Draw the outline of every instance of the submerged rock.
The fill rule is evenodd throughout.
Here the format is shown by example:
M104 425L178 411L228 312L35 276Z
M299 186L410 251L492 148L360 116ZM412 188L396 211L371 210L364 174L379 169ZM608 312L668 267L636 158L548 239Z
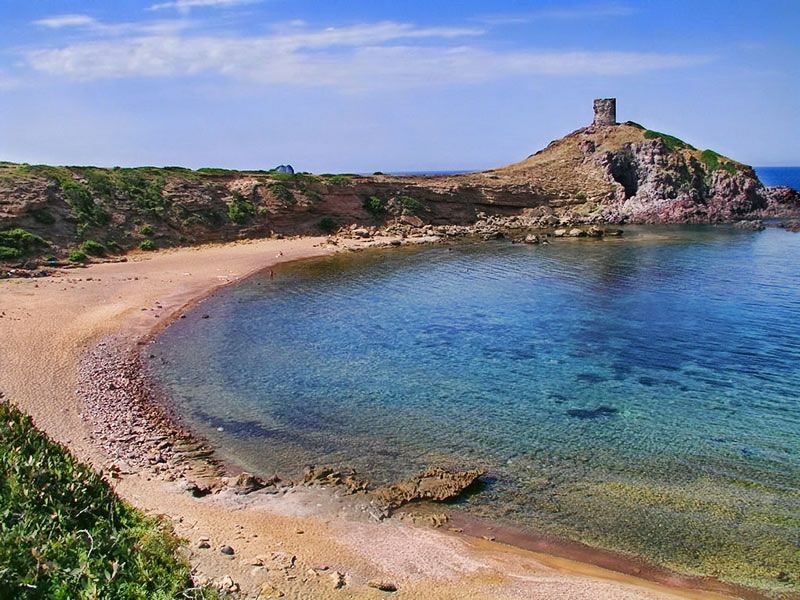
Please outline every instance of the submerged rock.
M479 470L453 471L440 468L431 468L408 480L402 482L377 489L374 494L379 503L387 510L392 510L414 501L420 500L443 501L456 497L472 484L486 472Z
M620 412L616 408L604 405L602 405L592 409L570 409L566 411L566 415L582 419L591 419L608 416L612 416Z

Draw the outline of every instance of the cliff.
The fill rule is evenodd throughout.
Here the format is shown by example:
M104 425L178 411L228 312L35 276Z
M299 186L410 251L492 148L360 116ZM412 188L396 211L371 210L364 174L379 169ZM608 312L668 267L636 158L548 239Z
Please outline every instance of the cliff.
M720 222L771 216L796 215L800 210L797 192L786 189L766 189L751 168L709 150L701 151L672 136L647 130L631 122L622 124L597 124L575 131L517 164L482 172L440 177L321 175L272 171L230 171L217 169L54 167L0 163L0 261L9 266L29 266L43 261L84 260L85 255L108 255L127 251L269 235L328 234L347 224L380 226L404 216L435 225L475 223L478 213L507 216L524 213L529 223L544 227L570 223L681 222Z

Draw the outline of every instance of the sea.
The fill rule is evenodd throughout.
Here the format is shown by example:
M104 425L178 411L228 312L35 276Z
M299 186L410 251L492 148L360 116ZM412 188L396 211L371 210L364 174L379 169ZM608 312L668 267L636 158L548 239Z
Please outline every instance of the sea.
M800 191L800 167L791 166L755 167L754 168L759 178L765 186L787 186ZM403 176L440 176L461 174L471 172L464 170L430 170L428 171L411 171L393 172L392 175Z
M479 489L458 501L452 509L530 532L544 533L637 557L682 573L709 576L778 593L798 590L800 516L800 235L774 227L757 233L724 226L628 226L621 239L559 240L544 246L495 242L377 250L292 263L216 293L166 329L147 350L149 370L181 415L227 459L255 473L295 478L306 464L354 468L376 484L397 481L433 465L486 470Z
M782 167L755 167L756 174L765 186L788 186L800 192L800 167L788 166Z

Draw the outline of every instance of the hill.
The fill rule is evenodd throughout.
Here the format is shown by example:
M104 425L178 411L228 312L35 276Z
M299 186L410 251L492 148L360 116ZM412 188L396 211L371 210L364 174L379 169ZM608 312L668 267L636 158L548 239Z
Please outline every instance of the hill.
M30 266L46 261L82 261L92 256L106 256L130 251L273 235L328 234L347 224L382 226L400 216L415 216L427 224L473 224L481 213L500 215L526 214L531 223L544 227L568 223L706 223L798 214L800 207L797 194L789 190L764 188L752 168L710 150L699 150L675 137L629 123L596 124L576 130L518 163L482 172L440 177L416 177L294 174L276 171L235 171L219 169L61 167L0 163L0 261L9 266Z

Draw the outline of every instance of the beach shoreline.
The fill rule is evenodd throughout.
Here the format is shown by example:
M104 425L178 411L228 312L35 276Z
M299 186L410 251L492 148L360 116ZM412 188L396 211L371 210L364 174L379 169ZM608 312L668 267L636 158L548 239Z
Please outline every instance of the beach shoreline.
M352 507L333 490L285 488L278 493L237 495L228 491L197 499L186 493L179 481L193 475L213 477L220 473L173 472L165 479L163 470L149 462L115 469L114 480L118 493L138 507L171 517L177 533L190 541L189 556L200 580L219 580L228 574L250 596L269 587L291 598L312 592L314 597L374 598L377 591L366 584L374 578L396 582L405 597L436 598L599 598L713 598L743 591L724 587L720 593L690 589L685 581L658 583L581 562L485 540L390 520L379 523L352 515ZM281 263L328 255L343 249L326 245L324 238L262 240L166 251L120 263L101 263L45 279L7 280L0 283L3 294L0 334L6 342L0 350L0 390L33 418L38 426L96 468L108 471L109 451L92 426L92 419L80 399L81 366L90 352L104 352L111 335L128 359L176 318L219 289ZM98 385L96 401L102 406L104 378L90 372L88 379ZM217 552L220 544L234 545L237 554L232 559ZM120 431L118 417L105 420L110 435ZM177 427L176 435L192 438L179 421L159 425ZM154 416L145 414L136 427L151 428ZM203 538L210 538L211 549L197 549ZM151 438L152 429L132 435ZM150 439L157 449L165 440ZM339 572L345 587L336 586Z

